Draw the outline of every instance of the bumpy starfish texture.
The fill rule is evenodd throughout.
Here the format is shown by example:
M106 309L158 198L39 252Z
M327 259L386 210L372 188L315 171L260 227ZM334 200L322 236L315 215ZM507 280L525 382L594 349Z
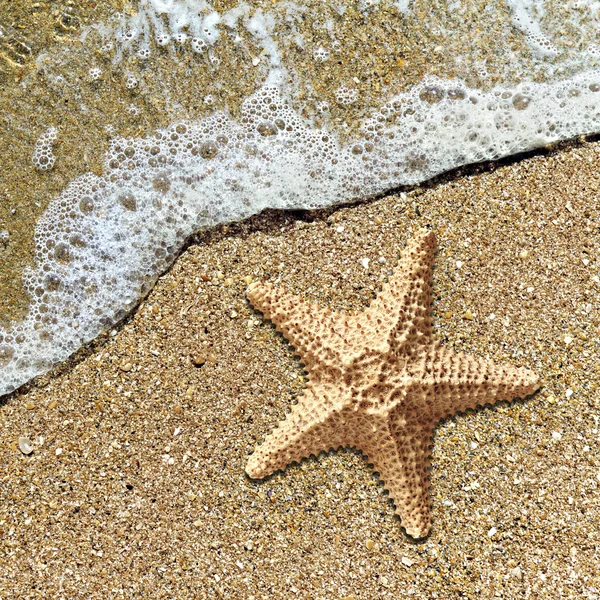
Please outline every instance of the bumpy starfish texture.
M428 472L434 428L440 420L467 409L531 394L538 388L538 376L531 371L456 352L434 340L430 315L432 270L436 243L433 232L422 230L407 244L396 271L365 311L353 315L333 311L308 302L268 283L253 283L246 292L252 305L270 319L296 350L308 375L308 384L289 414L255 451L248 461L246 472L251 478L260 479L305 457L341 447L356 447L366 455L394 501L402 525L410 536L420 539L429 533L431 526Z

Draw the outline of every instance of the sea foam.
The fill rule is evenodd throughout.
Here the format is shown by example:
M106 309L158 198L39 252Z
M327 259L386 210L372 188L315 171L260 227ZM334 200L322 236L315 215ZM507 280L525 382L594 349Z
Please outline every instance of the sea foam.
M245 19L245 27L258 38L270 60L270 74L263 87L246 99L237 118L220 111L195 122L177 122L147 138L113 139L106 157L104 175L87 174L71 182L59 197L54 198L35 228L36 263L24 273L24 284L32 300L27 318L0 332L0 394L8 393L36 375L45 372L124 317L151 288L158 276L172 263L187 238L203 228L248 217L265 209L313 209L371 196L402 185L413 184L460 165L503 157L600 129L600 72L590 69L552 83L523 83L510 87L497 86L485 91L470 88L460 81L427 77L407 93L397 94L364 119L352 140L343 139L332 129L319 128L292 108L287 74L277 45L271 34L274 19L267 13L250 13L244 5L217 17L206 2L154 2L114 29L124 51L140 51L155 35L159 44L173 37L208 44L218 35L218 21ZM43 135L33 158L43 168L51 160L56 131L50 130ZM351 88L339 90L340 102L353 99ZM168 26L157 16L168 14Z

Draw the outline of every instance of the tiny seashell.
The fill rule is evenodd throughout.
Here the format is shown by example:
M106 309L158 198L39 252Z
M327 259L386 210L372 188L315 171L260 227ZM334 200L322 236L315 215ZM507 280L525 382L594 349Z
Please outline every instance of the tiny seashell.
M20 436L18 440L18 445L19 449L23 454L28 455L33 452L33 445L30 439L24 436Z

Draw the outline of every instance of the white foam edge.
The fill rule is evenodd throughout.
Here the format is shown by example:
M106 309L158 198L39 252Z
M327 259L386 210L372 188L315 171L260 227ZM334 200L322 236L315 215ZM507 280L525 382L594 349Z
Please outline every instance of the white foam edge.
M363 122L361 138L347 144L331 131L315 129L309 121L294 113L274 82L282 75L275 72L271 84L244 101L240 123L221 113L184 125L186 134L177 133L177 124L146 139L114 139L106 161L106 174L101 177L90 174L75 179L48 207L35 229L36 265L24 272L24 283L33 298L28 316L9 330L0 329L0 394L6 394L65 359L126 315L172 262L187 238L202 228L245 218L266 209L314 209L372 196L403 185L416 183L460 165L502 157L600 129L600 72L582 73L557 84L522 84L513 90L498 88L486 93L466 88L461 82L429 78L406 94L400 94ZM93 197L94 211L84 215L80 209L83 197ZM149 166L154 146L166 160L165 165ZM216 155L208 159L192 152L196 149L216 148ZM269 131L274 126L277 134L262 136L258 130ZM433 97L441 100L433 105L420 98ZM134 148L134 158L128 158L124 149ZM220 134L229 138L227 143L218 142ZM109 166L114 159L120 165L116 169ZM286 126L273 125L279 118ZM179 142L169 139L177 134Z

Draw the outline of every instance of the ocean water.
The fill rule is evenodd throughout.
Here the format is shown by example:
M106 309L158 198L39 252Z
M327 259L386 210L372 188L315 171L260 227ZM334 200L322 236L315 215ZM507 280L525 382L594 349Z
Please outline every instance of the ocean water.
M127 11L79 28L72 47L44 48L35 56L35 68L54 89L76 99L69 107L84 123L94 97L107 115L102 129L108 139L101 169L77 174L46 202L33 230L33 260L20 274L29 302L25 316L0 329L0 395L8 393L64 360L131 311L173 261L188 237L200 229L248 217L267 208L308 209L349 202L420 182L460 165L496 159L600 130L600 2L580 0L499 0L495 2L361 0L354 2L211 3L206 0L142 0ZM39 124L29 160L42 184L61 162L61 135L68 135L68 125L49 110L45 122ZM102 94L117 79L122 85L116 96L121 116L112 120ZM123 136L113 122L152 120L144 135ZM0 224L0 258L13 233ZM38 80L27 74L20 85L34 87Z

